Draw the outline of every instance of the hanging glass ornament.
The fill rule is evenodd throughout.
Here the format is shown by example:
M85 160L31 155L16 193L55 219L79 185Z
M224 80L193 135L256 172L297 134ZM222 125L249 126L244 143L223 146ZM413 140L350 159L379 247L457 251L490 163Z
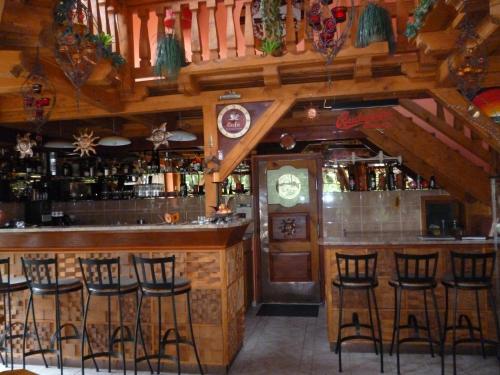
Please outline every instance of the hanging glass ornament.
M480 90L486 75L488 66L487 53L483 47L481 38L476 31L475 23L471 22L467 18L462 24L460 28L460 34L456 43L456 53L448 58L448 67L451 77L455 82L457 87L464 96L471 101Z
M26 157L31 157L33 156L33 152L32 147L36 146L37 142L31 139L30 138L31 133L27 133L21 137L18 133L17 138L17 143L15 149L16 151L20 153L20 158L23 159Z
M311 5L308 15L308 22L312 29L313 47L326 58L326 63L331 64L338 53L341 49L347 38L353 21L353 16L354 0L350 0L350 8L341 5L339 0L332 1L320 0L315 0Z
M147 140L152 142L154 146L154 150L157 150L161 145L165 145L168 147L169 143L168 140L172 135L171 133L166 130L167 122L163 122L158 128L154 128L152 131L151 136L146 139Z
M93 22L92 16L88 9L81 0L62 0L56 6L54 13L55 55L56 60L67 77L75 87L78 94L80 89L89 78L100 57L96 44L91 39L91 26Z
M89 156L91 153L96 154L95 148L98 144L94 142L100 137L94 137L93 131L88 132L88 129L80 130L80 131L78 136L72 135L76 142L72 142L75 147L74 152L79 152L81 157L85 156Z
M21 93L23 101L23 107L26 114L27 121L32 122L36 125L38 131L40 130L41 126L47 122L50 116L52 110L55 104L56 96L55 88L47 78L43 70L43 67L39 60L38 49L35 62L28 76L21 87Z

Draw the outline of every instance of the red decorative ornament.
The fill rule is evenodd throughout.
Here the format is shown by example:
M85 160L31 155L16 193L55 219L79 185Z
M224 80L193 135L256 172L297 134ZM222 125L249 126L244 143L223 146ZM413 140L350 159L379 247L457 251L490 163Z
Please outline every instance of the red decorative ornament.
M337 22L338 23L342 23L346 21L347 15L347 7L343 6L337 6L332 9L332 14L335 19Z
M173 29L175 24L175 18L165 18L164 21L164 25L166 28Z

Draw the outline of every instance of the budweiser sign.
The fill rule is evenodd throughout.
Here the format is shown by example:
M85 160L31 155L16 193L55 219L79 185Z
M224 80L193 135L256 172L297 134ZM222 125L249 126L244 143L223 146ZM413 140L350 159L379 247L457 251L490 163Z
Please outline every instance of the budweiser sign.
M336 121L336 128L344 130L362 126L362 127L367 129L374 128L388 128L392 126L391 122L393 119L393 113L389 110L375 110L368 113L356 113L351 115L350 111L345 111L341 112Z

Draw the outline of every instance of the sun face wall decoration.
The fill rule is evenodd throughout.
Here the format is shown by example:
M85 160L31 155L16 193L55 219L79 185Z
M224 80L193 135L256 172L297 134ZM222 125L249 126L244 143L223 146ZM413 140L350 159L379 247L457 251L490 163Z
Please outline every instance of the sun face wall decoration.
M168 123L164 122L158 128L154 128L152 131L151 136L145 139L152 142L154 146L154 150L156 150L162 145L164 145L168 147L169 143L168 139L172 136L172 133L171 133L166 130L167 124Z
M33 152L32 147L36 146L37 145L36 141L30 139L30 137L31 133L27 133L23 136L17 135L17 143L15 149L16 151L20 153L20 158L23 159L26 157L31 157L33 156Z
M80 131L79 136L72 135L76 141L72 143L75 147L74 152L79 152L81 157L90 155L90 153L96 154L95 148L98 144L94 142L100 137L94 137L93 131L88 132L88 128Z

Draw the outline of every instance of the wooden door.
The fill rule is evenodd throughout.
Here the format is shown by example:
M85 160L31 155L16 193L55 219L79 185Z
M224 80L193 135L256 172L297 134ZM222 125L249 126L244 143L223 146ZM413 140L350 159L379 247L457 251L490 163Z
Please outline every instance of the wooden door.
M319 155L306 155L280 156L261 158L258 162L259 188L258 211L260 235L261 296L264 302L320 302L320 259L318 242L320 213L319 204L321 193L321 171Z

